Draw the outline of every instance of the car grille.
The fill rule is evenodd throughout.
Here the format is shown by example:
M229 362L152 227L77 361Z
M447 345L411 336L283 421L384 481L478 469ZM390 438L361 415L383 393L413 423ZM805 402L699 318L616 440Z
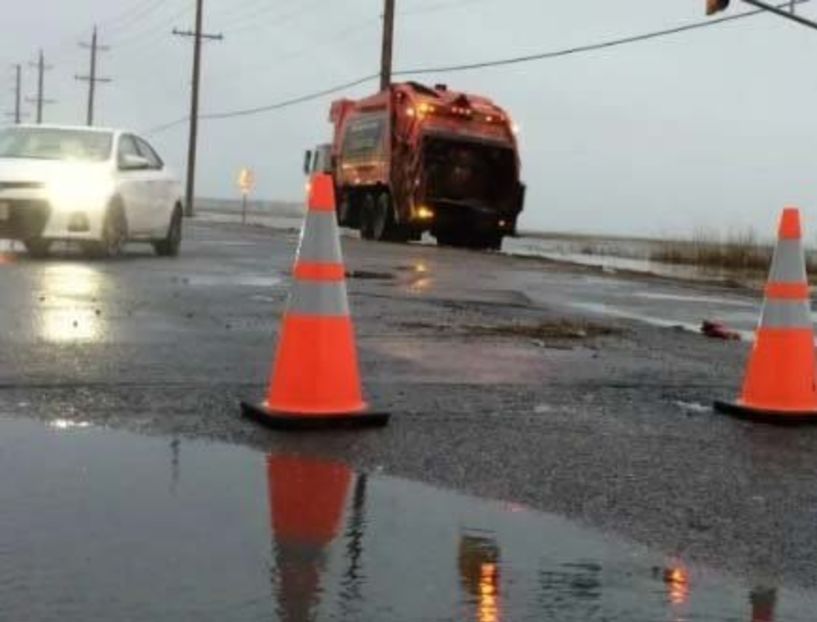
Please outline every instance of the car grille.
M4 200L0 197L0 203L8 204L10 208L9 220L0 220L0 238L23 239L35 238L42 234L50 214L50 206L47 201L37 200Z
M45 187L45 184L41 182L19 181L0 181L0 192L14 190L21 190L40 189Z

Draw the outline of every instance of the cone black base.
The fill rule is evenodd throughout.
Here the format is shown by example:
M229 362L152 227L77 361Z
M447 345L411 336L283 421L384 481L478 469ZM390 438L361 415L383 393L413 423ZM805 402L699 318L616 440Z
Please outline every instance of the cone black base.
M297 431L302 430L337 429L343 429L373 427L383 427L387 425L391 414L382 412L344 413L324 415L274 412L261 404L251 404L241 401L241 410L243 416L272 429Z
M783 426L813 425L817 424L817 412L806 412L784 411L762 410L746 406L737 403L714 401L714 407L715 411L741 419L774 425Z

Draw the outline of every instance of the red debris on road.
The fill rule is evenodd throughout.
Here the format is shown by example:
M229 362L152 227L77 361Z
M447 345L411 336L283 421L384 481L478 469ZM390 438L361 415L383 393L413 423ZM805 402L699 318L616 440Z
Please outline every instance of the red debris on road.
M724 323L716 321L704 320L700 329L702 334L710 338L732 341L740 341L741 337L739 333L728 328Z

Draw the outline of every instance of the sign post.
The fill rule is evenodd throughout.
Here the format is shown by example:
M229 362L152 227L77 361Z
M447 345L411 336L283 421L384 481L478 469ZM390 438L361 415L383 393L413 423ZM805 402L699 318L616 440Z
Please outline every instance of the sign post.
M238 186L242 196L242 224L246 224L248 197L254 186L255 182L254 173L248 168L243 168L240 172L238 178Z

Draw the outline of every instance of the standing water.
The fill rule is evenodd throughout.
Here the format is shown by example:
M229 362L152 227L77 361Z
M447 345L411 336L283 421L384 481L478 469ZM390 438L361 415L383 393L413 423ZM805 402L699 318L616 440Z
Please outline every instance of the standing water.
M571 524L560 518L512 505L463 495L392 477L359 473L341 463L306 456L267 454L228 445L144 437L58 421L48 425L0 418L0 559L0 619L49 621L272 620L298 622L311 620L388 621L475 621L482 622L558 620L581 621L813 621L817 595L765 583L746 583Z

